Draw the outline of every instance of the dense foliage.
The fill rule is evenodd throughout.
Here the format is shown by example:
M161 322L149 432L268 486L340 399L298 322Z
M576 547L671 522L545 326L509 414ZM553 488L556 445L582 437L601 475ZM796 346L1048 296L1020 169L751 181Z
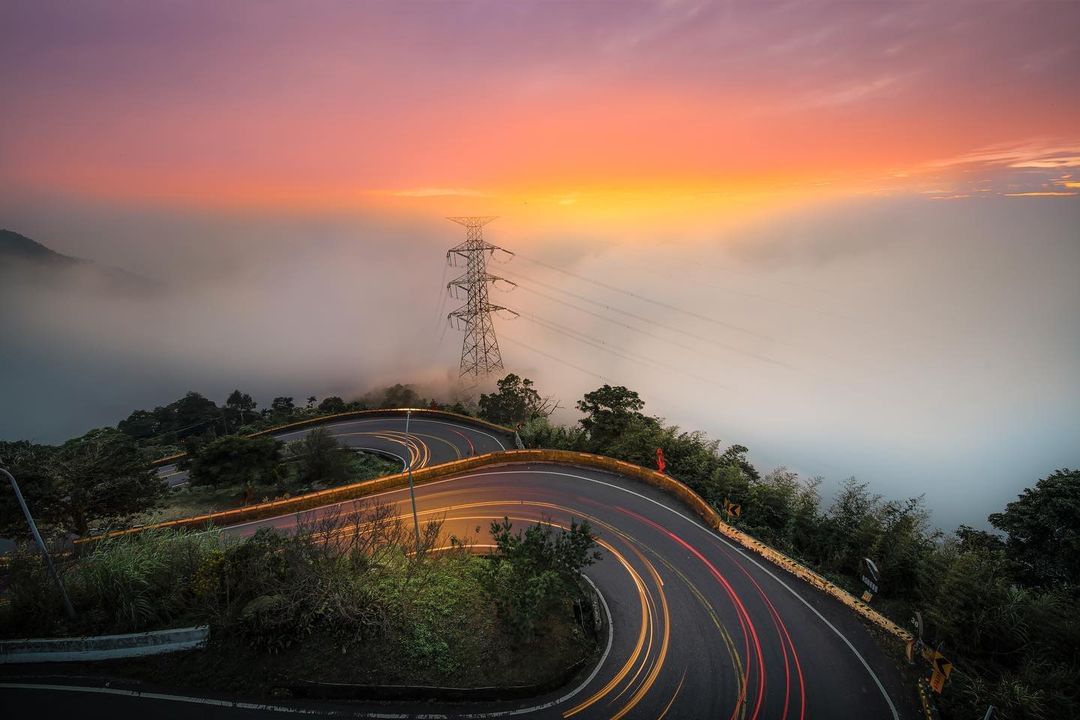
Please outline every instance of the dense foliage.
M200 447L189 459L190 482L194 485L247 484L271 481L281 458L281 443L272 437L264 436L253 438L232 435L219 438Z
M56 447L36 445L25 441L0 443L0 463L16 477L28 506L42 530L85 535L94 524L120 525L135 514L153 507L165 493L165 486L128 436L115 430L103 427ZM6 488L0 495L0 531L6 537L23 537L27 531L25 521L13 494Z

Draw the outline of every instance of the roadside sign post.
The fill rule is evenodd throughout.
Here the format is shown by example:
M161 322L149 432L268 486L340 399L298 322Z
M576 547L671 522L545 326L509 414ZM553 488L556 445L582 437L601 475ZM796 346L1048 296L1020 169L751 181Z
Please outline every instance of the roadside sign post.
M34 539L46 563L48 571L59 589L67 615L70 619L75 619L75 613L60 577L56 570L46 547L14 476L4 468L0 467L0 471L8 478L19 505L27 521Z
M875 563L869 558L864 557L860 562L860 577L866 588L861 598L863 602L869 603L873 595L878 593L879 571Z
M415 495L414 486L412 478L412 458L410 454L409 439L409 427L411 415L411 410L407 410L405 429L405 446L407 458L407 473L413 516L414 514L414 525L416 541L416 552L420 553L421 539Z
M921 611L916 611L911 620L912 624L916 631L915 636L912 640L907 643L906 653L909 664L914 664L915 655L922 652L923 646L923 631L924 625Z

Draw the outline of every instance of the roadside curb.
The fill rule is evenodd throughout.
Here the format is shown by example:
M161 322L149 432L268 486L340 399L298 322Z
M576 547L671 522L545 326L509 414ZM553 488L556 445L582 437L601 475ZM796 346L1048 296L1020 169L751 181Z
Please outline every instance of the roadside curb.
M554 691L568 684L585 666L589 658L583 658L543 683L502 687L494 686L470 688L435 686L363 685L306 681L278 686L299 698L310 699L329 699L379 701L418 701L483 702L517 700L530 698Z

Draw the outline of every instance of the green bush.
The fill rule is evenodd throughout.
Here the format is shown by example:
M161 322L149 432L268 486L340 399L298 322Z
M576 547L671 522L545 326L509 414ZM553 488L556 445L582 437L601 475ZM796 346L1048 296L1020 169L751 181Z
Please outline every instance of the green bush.
M266 483L274 480L274 471L281 459L281 443L272 437L266 436L251 438L232 435L214 440L200 447L190 458L190 481L192 485L244 484L261 482Z
M558 605L581 597L580 572L599 558L594 536L588 523L571 522L570 530L557 530L548 523L538 523L514 534L508 517L500 521L492 522L490 531L496 545L496 552L491 558L484 575L485 590L502 620L519 635L527 639L534 635L538 621Z

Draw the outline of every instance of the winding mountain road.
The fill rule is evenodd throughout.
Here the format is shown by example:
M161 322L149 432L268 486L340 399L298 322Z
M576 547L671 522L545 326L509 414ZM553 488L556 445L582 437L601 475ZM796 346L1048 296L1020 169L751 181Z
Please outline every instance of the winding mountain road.
M651 487L613 473L558 464L518 462L471 471L417 486L416 493L420 518L442 518L445 532L478 544L489 542L489 522L507 516L520 526L543 518L567 526L572 518L588 520L598 532L603 558L585 572L604 600L609 630L600 662L569 687L526 701L476 704L400 703L287 703L274 707L236 708L187 699L125 695L122 689L103 694L100 688L67 689L42 681L39 688L0 686L0 699L14 708L49 708L57 713L78 708L77 716L230 717L307 712L379 717L694 718L745 720L826 718L893 719L916 717L910 690L904 685L894 662L876 642L867 626L842 604L711 531L675 499ZM406 448L413 463L433 462L496 449L508 439L463 423L414 419L416 444L404 444L402 417L334 422L327 426L344 441L359 447L378 442L380 451ZM263 527L294 528L297 515L286 515L227 527L225 533L246 537ZM408 514L408 490L392 490L376 497ZM337 510L337 505L299 513L309 519Z
M406 460L416 469L476 455L513 448L513 438L507 434L459 422L421 417L411 417L406 435L406 420L404 416L389 416L334 420L316 426L324 428L343 445L352 449L368 451L397 458L405 466ZM188 483L188 472L172 464L159 467L159 475L171 488ZM302 439L313 427L305 428L270 434L284 443Z

